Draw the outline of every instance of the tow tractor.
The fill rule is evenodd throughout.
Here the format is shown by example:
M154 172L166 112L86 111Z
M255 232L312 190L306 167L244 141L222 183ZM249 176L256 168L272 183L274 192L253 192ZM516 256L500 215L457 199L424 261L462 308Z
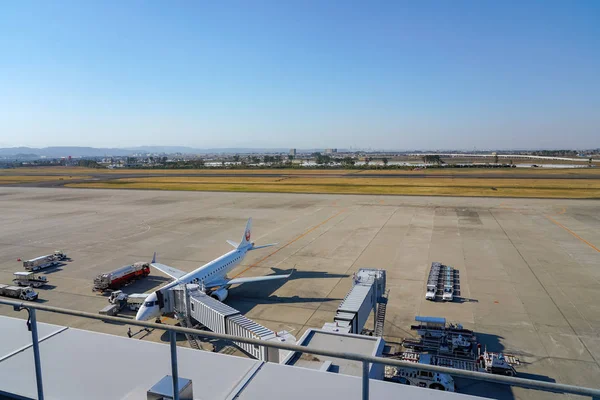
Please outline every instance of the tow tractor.
M15 278L13 279L13 283L19 286L31 286L37 288L48 284L48 279L44 276L40 276L36 275L32 270L27 272L15 272L14 274Z

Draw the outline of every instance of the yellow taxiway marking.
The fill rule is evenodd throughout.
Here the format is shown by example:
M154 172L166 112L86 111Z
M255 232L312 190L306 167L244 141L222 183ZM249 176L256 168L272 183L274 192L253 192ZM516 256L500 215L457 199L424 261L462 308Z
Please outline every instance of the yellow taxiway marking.
M318 224L314 226L305 232L298 236L276 250L267 255L258 261L252 264L242 271L234 276L233 278L237 277L246 272L250 269L256 266L293 243L300 239L339 215L346 211L346 208L337 213Z
M600 249L599 249L591 243L581 237L571 230L554 219L548 215L546 215L546 218L553 222L555 224L562 228L581 241L586 244L590 247L600 253ZM566 211L565 209L562 210ZM559 213L562 214L563 212Z

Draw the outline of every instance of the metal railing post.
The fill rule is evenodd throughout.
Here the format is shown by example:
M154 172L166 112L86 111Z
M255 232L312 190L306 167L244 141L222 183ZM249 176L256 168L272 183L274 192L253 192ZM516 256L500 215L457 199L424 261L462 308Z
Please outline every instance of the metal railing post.
M369 398L369 362L367 361L363 361L362 364L362 400L368 400Z
M42 377L40 357L38 335L37 327L36 310L32 308L28 308L30 323L30 328L32 336L32 343L34 359L36 376L37 392L38 396L38 400L44 400Z
M170 330L169 334L170 338L171 361L173 388L173 400L179 400L178 375L177 355L176 332Z

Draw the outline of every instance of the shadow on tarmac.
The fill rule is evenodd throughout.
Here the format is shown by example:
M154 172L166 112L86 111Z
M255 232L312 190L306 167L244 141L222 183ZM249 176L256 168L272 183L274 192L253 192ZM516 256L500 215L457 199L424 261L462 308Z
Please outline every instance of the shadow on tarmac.
M283 280L275 280L255 283L237 286L230 289L227 303L238 310L243 314L247 313L251 310L258 304L283 304L306 303L337 301L343 300L338 298L310 297L291 296L287 297L272 295L287 282L300 279L339 279L348 277L348 274L332 274L327 272L315 271L310 271L284 270L276 268L271 268L275 273L271 275L292 274L289 279Z
M166 277L154 275L150 275L145 278L139 279L126 286L122 287L120 290L127 294L140 293L144 293L152 289L157 289L171 281L172 279Z
M52 274L63 270L63 267L67 265L67 263L63 262L61 262L51 267L45 268L41 270L37 271L33 271L35 272L42 273L46 275Z
M459 297L455 297L453 300L453 302L458 303L472 303L470 302L478 303L478 299Z
M506 385L455 377L457 392L470 395L500 400L512 400L516 399L515 395L511 387ZM496 335L480 332L476 332L477 337L482 346L482 351L486 350L493 352L499 352L504 353L505 348L501 341L503 337ZM532 379L547 382L556 382L556 380L550 377L531 373L521 372L517 369L517 378ZM515 356L524 355L531 355L523 353L519 354L515 353L510 353ZM544 392L540 392L542 395Z

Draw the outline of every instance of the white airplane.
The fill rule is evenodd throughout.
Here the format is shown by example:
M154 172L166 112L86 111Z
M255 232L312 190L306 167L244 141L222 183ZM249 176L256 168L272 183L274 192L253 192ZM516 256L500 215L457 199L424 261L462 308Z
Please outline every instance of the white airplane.
M189 273L184 272L163 264L156 262L156 252L150 265L174 279L174 281L159 289L147 297L144 303L137 312L136 320L147 320L160 317L162 312L158 293L180 284L199 284L206 292L219 301L224 301L228 294L228 288L232 285L289 278L291 274L285 275L266 276L228 279L226 275L242 261L248 251L274 246L275 244L256 246L250 240L252 219L249 217L243 237L239 244L229 240L227 242L232 245L235 249Z

